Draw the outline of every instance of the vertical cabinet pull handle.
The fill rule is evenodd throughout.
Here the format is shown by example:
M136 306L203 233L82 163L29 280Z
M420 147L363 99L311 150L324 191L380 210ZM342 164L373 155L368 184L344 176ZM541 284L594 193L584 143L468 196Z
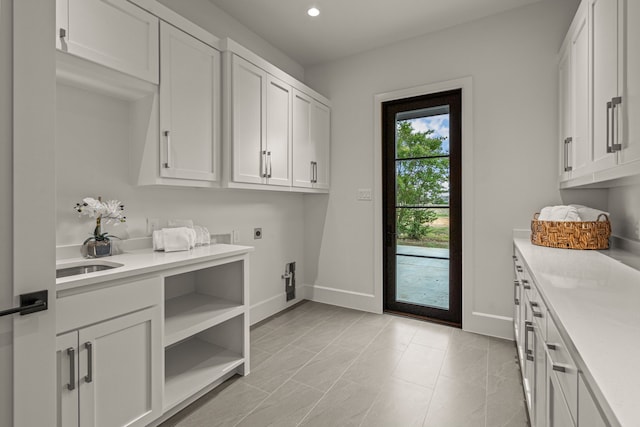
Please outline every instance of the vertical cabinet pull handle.
M72 346L66 350L66 352L69 358L69 368L70 372L69 375L69 382L67 385L67 389L70 390L74 390L75 388L75 381L76 383L75 374L75 350Z
M519 282L516 280L514 280L514 303L516 306L520 304L519 300L517 296L517 289L519 285Z
M565 166L564 171L567 172L572 171L572 167L570 164L570 146L572 143L572 137L567 137L569 138L566 138L564 143L565 155Z
M310 182L313 183L314 181L314 163L312 160L310 163Z
M610 119L611 115L610 113L612 109L612 105L611 101L610 101L606 103L606 152L612 154L613 150L610 143L611 143L610 136L611 138L610 130L611 132L611 126Z
M167 154L166 161L163 166L168 169L169 168L171 168L171 146L170 131L166 129L163 133L166 138L167 144Z
M92 352L93 354L92 347L92 343L87 341L84 345L87 351L87 374L84 378L86 383L91 383L92 381L92 372L93 370L92 365L93 361Z
M533 322L527 321L525 323L525 349L526 359L529 361L534 361L534 357L530 348L529 350L529 334L530 332L534 332L534 329L532 323Z
M60 28L59 31L59 38L62 39L66 38L66 29L62 28Z
M622 145L619 142L619 132L616 132L617 128L618 118L618 107L622 102L622 97L614 97L611 102L612 106L612 111L611 118L612 116L611 129L611 146L612 152L620 151L622 149Z
M265 178L267 177L267 152L268 151L265 150L261 151L261 163L260 167L261 171L261 175L264 179Z
M271 153L269 150L267 153L268 165L268 169L267 178L271 178L272 176L272 166L271 157Z

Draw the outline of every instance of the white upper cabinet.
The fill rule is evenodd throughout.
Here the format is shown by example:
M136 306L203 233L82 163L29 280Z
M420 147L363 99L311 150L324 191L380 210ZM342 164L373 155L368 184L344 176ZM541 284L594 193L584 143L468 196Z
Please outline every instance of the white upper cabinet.
M217 50L165 22L161 22L161 71L160 94L160 173L161 177L216 182L219 178L220 92L220 54Z
M623 0L584 0L578 10L561 51L559 68L560 76L560 123L561 187L566 188L584 185L610 186L616 180L630 176L640 174L640 122L632 119L640 114L640 31L637 25L640 21L640 5L637 1Z
M267 182L272 185L285 186L292 186L292 169L291 165L292 159L292 87L268 74L266 96L267 103L266 110L266 146L263 152L267 160L265 170L267 177Z
M330 170L329 164L330 154L330 111L328 107L309 96L297 90L294 90L293 113L293 186L322 189L328 189Z
M619 43L621 51L620 58L621 65L618 71L618 78L621 83L621 91L622 103L619 108L620 118L620 136L621 150L619 154L619 163L626 164L640 159L640 108L640 2L636 0L619 1L618 18L620 24L619 37Z
M231 179L232 183L241 183L291 187L291 86L270 75L264 70L234 53L231 58L230 94L229 112L232 173Z
M158 18L126 0L57 0L56 26L57 30L56 47L60 50L86 59L156 84L159 80L158 71Z
M619 102L618 79L618 45L617 40L618 6L619 0L589 0L590 27L592 44L591 55L592 83L593 90L591 110L593 127L592 139L593 159L593 170L601 170L614 166L616 162L615 154L617 137L617 130L612 118Z

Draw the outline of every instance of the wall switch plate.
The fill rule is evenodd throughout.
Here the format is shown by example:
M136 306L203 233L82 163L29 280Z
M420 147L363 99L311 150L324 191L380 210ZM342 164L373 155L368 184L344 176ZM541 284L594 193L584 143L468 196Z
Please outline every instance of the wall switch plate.
M358 191L357 200L362 201L371 201L372 199L372 189L358 189Z
M254 228L254 240L257 239L262 239L262 228Z

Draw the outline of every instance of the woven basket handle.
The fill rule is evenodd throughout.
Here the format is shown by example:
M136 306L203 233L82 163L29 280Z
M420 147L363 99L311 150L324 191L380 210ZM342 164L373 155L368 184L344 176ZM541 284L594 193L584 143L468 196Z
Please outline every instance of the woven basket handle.
M601 217L604 217L604 219L607 223L609 220L609 219L607 215L603 213L599 215L598 214L597 221L600 221Z
M536 220L538 220L538 218L540 214L539 211L538 213L534 213L533 219Z

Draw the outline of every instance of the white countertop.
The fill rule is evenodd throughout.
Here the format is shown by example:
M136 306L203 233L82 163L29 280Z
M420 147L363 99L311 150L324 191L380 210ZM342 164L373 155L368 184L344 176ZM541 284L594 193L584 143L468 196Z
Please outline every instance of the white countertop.
M154 251L150 248L127 251L121 254L94 259L76 258L58 260L56 264L57 268L95 261L97 265L102 262L124 264L120 267L91 273L60 278L56 279L56 290L61 291L106 281L120 279L142 274L146 274L168 269L206 262L237 255L242 255L252 251L254 247L224 244L213 244L213 245L198 247L188 251L167 252Z
M624 426L636 426L640 424L640 272L597 251L556 249L532 245L528 239L515 238L514 241L545 300L552 315L567 335L579 355L577 362L598 399L604 399L620 424Z

